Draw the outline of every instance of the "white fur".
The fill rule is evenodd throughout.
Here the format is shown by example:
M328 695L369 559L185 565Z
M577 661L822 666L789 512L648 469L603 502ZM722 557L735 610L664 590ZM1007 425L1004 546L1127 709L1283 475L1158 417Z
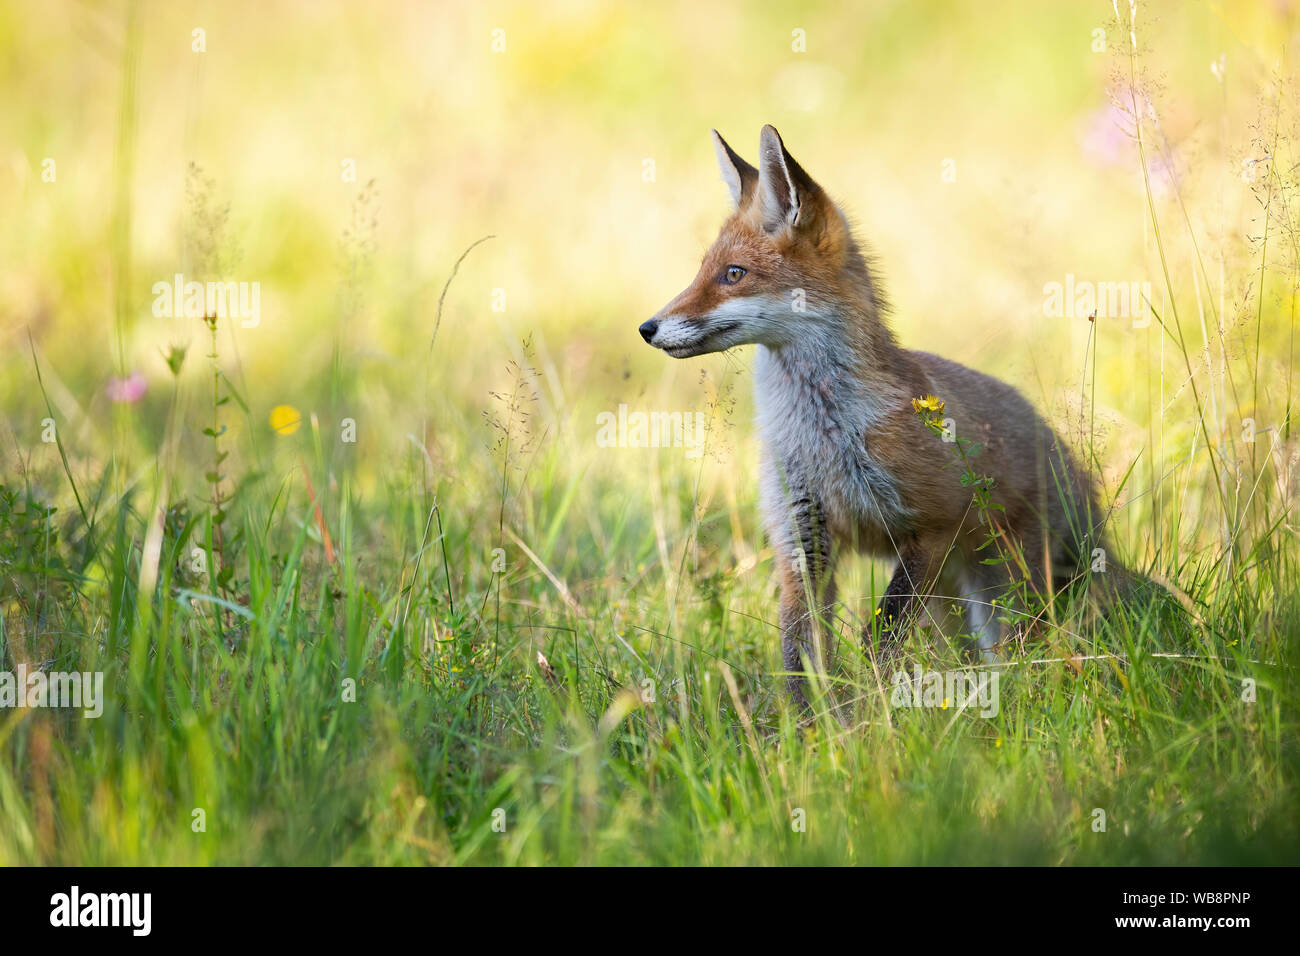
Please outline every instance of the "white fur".
M763 469L760 495L770 532L779 542L792 532L786 529L787 489L802 484L842 532L870 526L886 532L904 525L909 517L894 479L872 458L866 437L895 396L870 392L857 370L850 367L846 351L830 327L805 326L800 342L775 349L761 344L757 351L754 370L758 424L769 456L768 466Z
M966 571L961 574L961 595L966 609L969 631L976 638L982 657L986 662L995 661L997 657L994 648L1002 639L1002 626L996 616L996 609L991 602L998 593L997 589L981 585L978 575Z
M732 162L718 133L714 130L712 136L719 165L723 180L727 185L731 193L734 205L738 208L742 194L742 182L739 172Z
M800 210L799 192L791 176L785 160L785 150L775 129L766 125L760 135L759 196L765 229L773 231L796 225Z
M675 357L720 351L745 344L779 345L795 339L797 328L807 313L795 313L787 300L778 296L762 295L730 298L702 318L693 320L677 315L660 316L657 331L649 344L673 354L680 351ZM726 327L735 325L734 330L722 332Z
M786 516L786 487L801 482L843 528L899 526L908 516L895 482L871 457L865 438L889 404L905 400L900 394L870 390L846 342L842 317L806 301L800 312L783 296L766 295L731 298L697 321L674 315L662 316L651 344L677 357L714 352L745 344L758 344L754 371L759 426L773 467L764 468L760 491L771 534L777 542L793 540Z

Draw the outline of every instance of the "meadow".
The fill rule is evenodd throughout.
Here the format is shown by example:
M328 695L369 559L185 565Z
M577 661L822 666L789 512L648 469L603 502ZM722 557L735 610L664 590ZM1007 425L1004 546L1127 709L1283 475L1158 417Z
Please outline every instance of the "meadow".
M1300 301L1300 151L1295 4L1076 3L658 4L58 3L0 8L0 366L0 670L103 674L102 711L0 705L0 865L247 864L1295 864L1299 853L1300 441L1294 430L1295 311ZM848 211L878 259L901 344L946 355L1014 383L1070 441L1102 487L1117 559L1162 581L1164 597L1103 612L1079 590L1042 604L1036 628L996 665L977 665L962 635L909 634L897 667L999 676L997 706L899 706L891 674L857 640L893 569L862 558L841 571L836 663L807 718L785 700L772 559L758 520L750 349L676 362L642 344L636 326L686 285L728 208L708 135L714 126L751 161L766 122ZM652 411L700 425L682 447L652 447L602 423ZM187 301L186 282L218 283L226 314ZM1075 290L1136 289L1120 315Z

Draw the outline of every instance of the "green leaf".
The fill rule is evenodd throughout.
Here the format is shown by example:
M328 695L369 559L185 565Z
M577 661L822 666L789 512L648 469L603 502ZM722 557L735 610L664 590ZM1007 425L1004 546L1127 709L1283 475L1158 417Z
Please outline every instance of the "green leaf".
M223 371L218 371L229 392L229 397L233 397L245 414L250 414L249 408L246 402L242 397L235 385Z
M177 601L183 608L190 609L191 603L200 601L215 604L225 608L249 620L255 620L255 615L247 608L242 606L212 595L201 593L186 589L178 589L176 596Z

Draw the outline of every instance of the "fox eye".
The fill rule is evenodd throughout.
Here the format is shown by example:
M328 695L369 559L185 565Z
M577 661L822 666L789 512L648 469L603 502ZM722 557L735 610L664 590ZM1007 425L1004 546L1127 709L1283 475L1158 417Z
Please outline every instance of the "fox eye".
M722 277L725 284L733 285L740 281L747 273L747 269L734 265L727 267Z

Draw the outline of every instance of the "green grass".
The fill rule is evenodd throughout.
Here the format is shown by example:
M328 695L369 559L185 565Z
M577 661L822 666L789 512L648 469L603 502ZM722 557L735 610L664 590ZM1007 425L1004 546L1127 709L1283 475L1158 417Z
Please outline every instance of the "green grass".
M193 548L213 561L208 513L169 509L161 526L155 589L140 594L150 504L141 486L114 502L106 480L78 491L88 513L48 511L18 488L0 498L0 555L6 577L2 668L41 658L58 670L104 670L108 694L98 720L55 710L9 711L0 722L0 863L35 863L1042 863L1291 862L1297 846L1295 644L1300 631L1294 541L1281 535L1236 582L1192 594L1205 620L1201 629L1155 605L1100 617L1077 604L1001 669L1000 713L889 706L890 686L846 640L830 691L839 707L802 728L783 702L767 562L744 574L715 566L729 527L724 509L697 506L687 475L660 504L684 529L668 569L658 564L654 514L611 482L568 474L560 450L521 435L519 402L500 419L503 440L421 495L418 460L378 495L358 496L343 474L322 510L337 560L329 565L301 473L248 479L226 503L225 537L243 544L224 599L194 570ZM962 647L911 640L906 661L938 669L967 667ZM504 538L507 571L491 571L497 529L516 520L537 561ZM328 461L312 463L314 489L331 489ZM1243 678L1257 681L1255 703L1242 701ZM194 808L205 811L206 832L192 830ZM555 674L545 679L535 662L541 650ZM1106 811L1106 832L1093 831L1095 809ZM355 703L343 699L346 678L356 680ZM566 585L566 600L539 564ZM1061 655L1103 655L1066 663Z

